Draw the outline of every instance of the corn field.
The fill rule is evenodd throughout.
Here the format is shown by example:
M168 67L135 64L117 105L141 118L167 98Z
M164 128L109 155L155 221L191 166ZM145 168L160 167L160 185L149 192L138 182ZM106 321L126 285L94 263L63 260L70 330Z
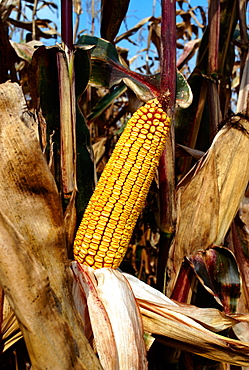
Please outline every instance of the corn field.
M249 105L248 2L244 0L211 0L192 6L191 1L151 0L147 18L130 17L132 0L77 1L0 0L0 340L0 370L50 369L159 370L222 370L249 369L249 149Z

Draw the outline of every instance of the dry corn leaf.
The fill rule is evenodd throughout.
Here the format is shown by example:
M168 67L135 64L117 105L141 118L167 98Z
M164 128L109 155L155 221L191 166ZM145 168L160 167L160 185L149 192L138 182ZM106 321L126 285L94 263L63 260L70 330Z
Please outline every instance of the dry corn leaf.
M3 245L0 249L1 253L11 256L6 250L8 241L12 247L12 258L6 263L6 256L0 258L1 264L5 263L5 267L0 268L2 286L5 274L9 273L12 277L7 280L3 289L13 295L18 294L18 304L19 310L25 308L24 318L33 317L33 324L38 326L40 322L40 330L44 329L43 315L49 315L48 297L42 307L42 299L49 285L54 294L50 302L52 306L55 299L57 309L60 308L59 322L66 322L67 330L62 333L69 333L67 340L71 347L71 355L77 351L77 356L67 359L90 366L101 367L82 332L82 322L72 302L71 283L71 278L66 251L66 241L64 223L60 199L54 179L48 167L36 136L36 123L33 117L28 111L21 87L14 83L7 82L0 85L0 149L0 208L3 215L1 219L1 231L7 236L4 244L2 234L0 240ZM42 275L47 284L39 302L35 299L32 305L27 304L25 293L20 297L20 293L27 288L28 282L32 282L29 293L34 293L41 285ZM27 254L37 266L37 280L33 279L35 273L27 259ZM37 350L39 335L29 342L30 348ZM58 335L58 331L52 329L50 337ZM32 308L36 302L35 311L40 314L36 316ZM70 358L69 351L63 348L63 353L67 353ZM23 259L23 271L21 267L21 255ZM18 245L20 237L24 244ZM19 246L15 250L15 243ZM16 266L13 262L15 256ZM18 233L16 239L14 233ZM39 277L39 271L43 273ZM20 318L14 308L16 315ZM64 339L60 339L61 344Z
M105 152L105 146L107 138L105 137L103 138L102 138L97 142L93 144L93 148L95 163L97 165L101 159Z
M239 94L236 108L236 112L239 113L246 109L247 109L248 100L249 82L249 54L247 54L247 58L246 59L242 76L239 90Z
M200 39L195 39L191 40L184 45L184 48L183 52L178 59L176 64L177 68L181 69L183 66L185 64L192 58L200 44Z
M168 269L170 280L167 290L167 295L170 296L183 261L184 257L194 253L198 250L207 248L213 245L221 245L228 229L232 221L235 216L249 180L249 138L248 136L249 122L235 115L227 124L216 136L209 150L205 156L180 183L177 190L177 224L175 237L170 248L168 263Z
M158 339L167 345L172 347L191 352L210 359L235 365L248 365L249 361L249 343L243 342L218 335L204 328L193 320L190 319L186 320L186 316L177 313L178 321L167 318L143 308L140 308L142 315L145 330L151 333L163 336Z
M180 144L176 144L176 157L186 156L190 156L197 160L199 160L205 153L201 151L194 149L185 146Z
M77 343L68 321L63 316L54 292L51 287L47 273L39 260L37 259L25 240L19 233L4 214L0 211L0 283L3 288L7 298L18 319L19 325L24 337L31 361L33 369L63 368L67 369L71 367L77 369L85 369L91 362L84 358L80 358ZM85 339L85 346L89 345Z
M15 314L10 305L6 296L4 296L3 301L3 320L1 324L1 327L0 332L2 337L3 351L3 352L7 350L9 348L21 338L22 338L22 333L19 327L19 325Z
M122 40L124 39L128 39L140 29L147 23L154 20L155 18L151 16L149 17L147 17L138 22L134 27L120 35L121 36L116 37L115 41L115 45L116 44Z
M76 161L75 163L76 156L75 124L76 120L75 91L74 68L73 70L74 58L74 54L67 50L57 53L57 63L58 67L60 100L60 124L61 158L61 167L63 190L64 194L68 194L76 190L76 181L75 177L76 169Z

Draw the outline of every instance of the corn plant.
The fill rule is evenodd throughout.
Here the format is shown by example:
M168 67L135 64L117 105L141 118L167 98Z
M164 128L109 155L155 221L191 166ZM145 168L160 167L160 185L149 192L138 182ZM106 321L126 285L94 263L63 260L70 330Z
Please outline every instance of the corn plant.
M130 2L102 1L100 38L93 35L97 25L92 23L91 34L77 35L78 25L72 26L72 1L62 1L62 44L46 48L37 38L55 36L57 31L38 17L39 6L57 6L51 2L35 1L1 2L0 40L7 53L1 53L0 86L1 141L0 220L0 258L2 361L5 367L16 368L16 363L31 363L33 368L113 369L180 368L225 368L248 365L248 252L247 210L248 158L248 128L246 3L210 1L207 19L201 6L194 8L181 2L162 1L161 18L149 17L122 35L117 35ZM123 40L130 37L147 23L149 27L146 62L138 73L129 68L124 49L115 46ZM29 31L25 44L9 40L7 30L18 26ZM155 44L160 60L160 70L150 74L149 53L151 43ZM32 6L32 20L28 23L21 20L24 6ZM197 64L189 74L188 62L198 48ZM81 8L76 0L73 5L79 21ZM176 47L184 50L179 58L175 58ZM182 19L175 28L175 15ZM199 11L203 23L195 18ZM236 104L238 113L230 115ZM46 34L41 30L44 26L50 29ZM231 103L235 96L238 102Z

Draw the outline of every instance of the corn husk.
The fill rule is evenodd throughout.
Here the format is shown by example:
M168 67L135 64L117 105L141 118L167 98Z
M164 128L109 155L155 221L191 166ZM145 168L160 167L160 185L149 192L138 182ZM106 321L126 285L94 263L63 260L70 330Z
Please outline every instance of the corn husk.
M85 268L73 262L72 267L74 271L78 270L78 274L87 274L93 281L97 282L96 291L100 300L104 305L113 329L116 343L120 343L121 347L118 350L118 356L122 355L119 350L126 352L129 347L122 347L125 343L125 336L129 335L130 345L134 354L139 350L138 346L142 346L139 338L134 338L125 331L127 327L131 330L126 318L127 312L133 313L129 320L134 318L134 310L137 304L142 316L143 328L152 340L153 336L161 335L159 340L169 346L194 353L213 360L236 365L245 366L249 361L249 342L245 342L225 337L216 333L221 331L238 325L239 323L248 324L249 320L249 315L227 315L215 309L203 309L190 305L177 303L171 300L153 288L142 282L138 279L128 274L122 274L118 271L107 269L93 270L89 267ZM133 362L133 367L131 367L132 362L127 362L127 358L125 368L120 363L118 369L140 369L142 365L137 362ZM142 326L136 318L133 322L133 327L140 332ZM136 300L135 306L130 300L131 288ZM91 320L91 325L96 326L94 316ZM105 341L105 337L102 336L101 340ZM90 311L92 307L88 307Z
M75 262L72 262L72 269L76 278L77 283L73 284L78 286L81 292L80 296L75 296L75 302L84 320L86 317L85 311L88 310L97 350L101 364L105 370L113 370L118 369L118 361L117 348L112 327L110 318L107 313L104 305L98 294L97 282L92 269L84 265L80 265ZM85 305L82 299L82 293L84 293L85 299ZM87 320L83 321L87 324Z
M139 310L132 291L124 276L120 272L110 269L100 269L95 271L87 266L72 262L71 266L77 281L85 292L88 310L97 350L101 364L104 369L117 369L121 370L132 369L147 369L147 365L145 345L143 338L143 328ZM79 297L74 296L77 307Z
M143 337L143 327L140 312L132 290L123 275L118 271L111 269L99 269L94 272L98 282L98 294L105 307L111 322L117 348L120 370L135 369L142 370L147 369L147 363L145 345Z

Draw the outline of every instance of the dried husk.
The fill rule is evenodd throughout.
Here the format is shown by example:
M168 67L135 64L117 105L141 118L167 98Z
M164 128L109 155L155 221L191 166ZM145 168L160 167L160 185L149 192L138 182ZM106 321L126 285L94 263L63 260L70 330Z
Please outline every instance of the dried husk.
M71 267L74 273L76 279L74 285L79 286L80 293L75 291L74 299L75 299L76 306L79 310L86 325L88 324L85 310L89 312L89 317L95 341L97 351L101 364L105 370L112 370L119 369L119 364L116 344L110 317L108 315L104 305L98 294L97 282L92 269L87 266L78 264L77 262L72 262ZM85 297L85 304L82 300L82 296Z
M132 353L136 353L136 345L139 349L140 345L137 338L136 339L130 335L130 328L129 321L131 317L134 317L134 304L128 299L131 291L134 295L140 311L142 315L143 329L148 333L153 337L167 345L203 356L216 361L242 366L248 363L249 359L249 343L225 337L215 333L242 324L248 324L249 320L249 315L227 315L215 309L203 309L190 305L177 303L171 300L155 289L149 286L133 276L126 274L122 274L118 271L109 269L92 270L91 268L73 262L72 265L73 270L77 269L77 284L81 284L80 274L84 274L83 279L88 278L85 283L89 284L89 294L93 294L91 286L98 280L98 284L94 289L94 296L97 291L97 297L105 306L115 337L118 349L118 355L120 356L128 350L128 346L122 347L125 343L127 334L131 342L129 346L133 346ZM141 364L134 362L131 368L132 362L128 362L126 357L126 364L123 368L120 363L118 369L140 369ZM95 318L91 316L91 325L98 325L99 319L95 322ZM127 323L126 311L132 314ZM133 326L141 331L141 324ZM129 334L125 331L129 327ZM76 301L80 298L75 296ZM88 307L90 311L92 307Z
M134 369L143 370L147 369L147 364L145 344L143 337L143 327L139 309L129 284L124 276L116 270L103 268L104 269L94 270L88 266L82 265L76 262L72 262L71 267L74 273L76 279L76 283L84 292L88 311L98 354L102 365L104 369L116 369L121 370ZM81 297L75 294L74 296L76 307ZM83 311L83 319L86 317Z
M173 301L157 290L128 274L124 274L131 286L140 308L145 308L151 311L163 315L172 315L172 318L179 313L187 317L192 319L212 331L217 332L224 330L238 323L238 320L232 316L226 315L218 310L210 308L199 308L193 305L185 304ZM247 320L248 320L248 316L242 316Z
M67 322L61 313L54 294L49 283L49 278L44 268L36 258L25 241L6 217L0 211L0 281L9 302L18 319L19 325L24 337L31 361L33 369L58 369L60 368L89 369L77 355L75 348L75 343L74 334L71 330Z
M142 370L147 369L147 364L145 344L143 337L143 328L142 321L138 306L131 288L130 287L125 278L119 271L111 269L97 269L94 273L98 283L97 289L99 296L105 307L111 323L115 338L117 348L119 363L119 370L135 369Z

